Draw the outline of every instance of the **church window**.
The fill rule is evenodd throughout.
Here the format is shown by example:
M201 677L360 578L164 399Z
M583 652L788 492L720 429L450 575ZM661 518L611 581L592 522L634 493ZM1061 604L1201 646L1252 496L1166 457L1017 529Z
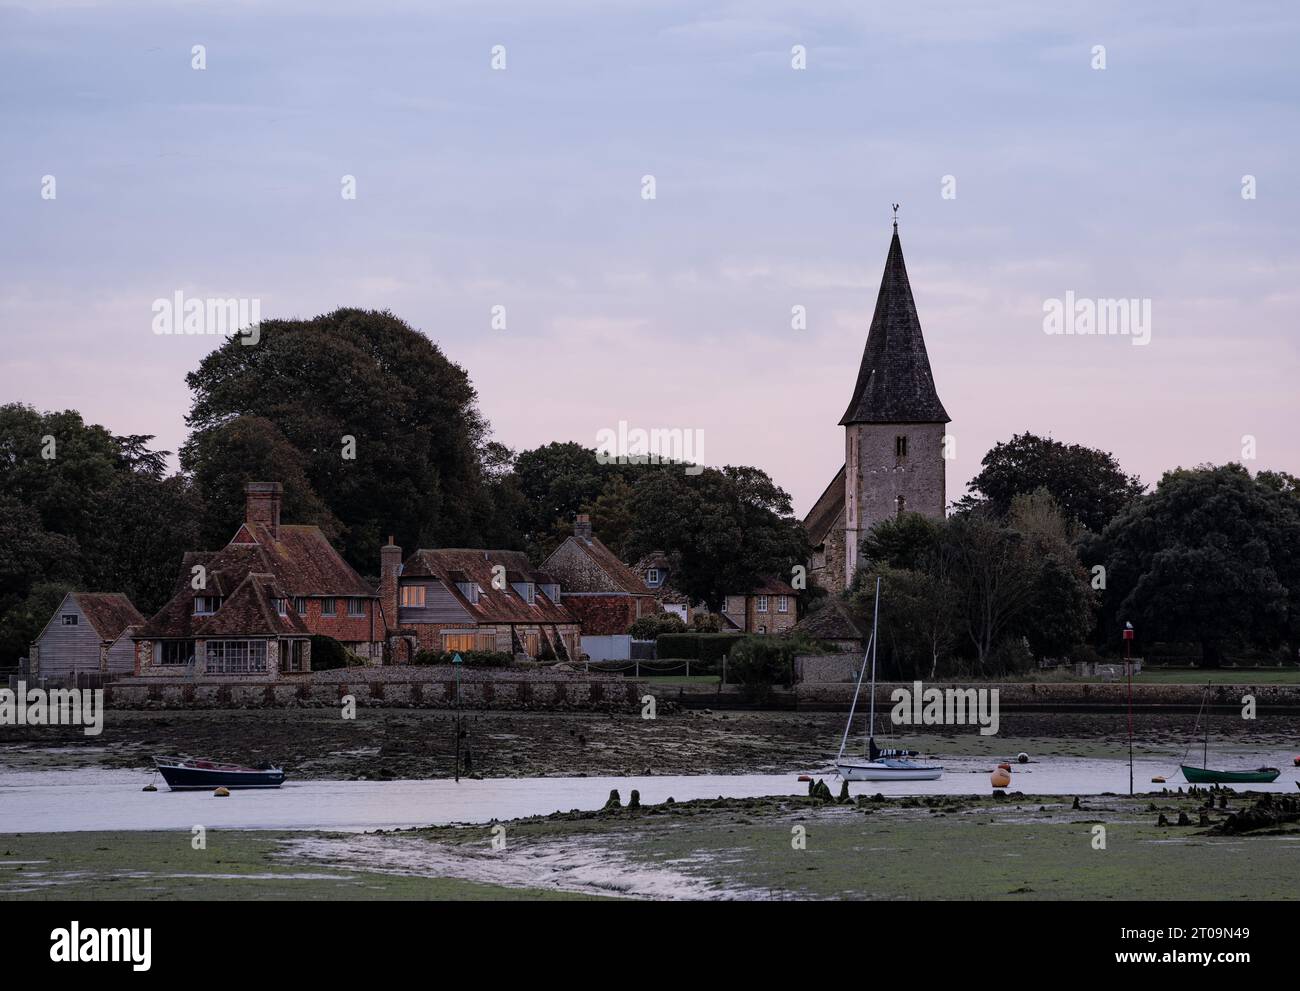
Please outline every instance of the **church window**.
M895 453L897 458L907 458L907 436L897 436L895 442Z
M898 495L896 499L897 514L902 515L905 511L905 497L902 495Z

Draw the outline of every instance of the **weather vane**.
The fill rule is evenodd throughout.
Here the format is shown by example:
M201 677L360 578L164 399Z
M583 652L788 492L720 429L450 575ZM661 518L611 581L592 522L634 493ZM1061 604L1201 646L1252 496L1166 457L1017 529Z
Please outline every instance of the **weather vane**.
M900 204L894 203L892 204L893 210L893 226L895 231L897 230L898 222L897 215Z

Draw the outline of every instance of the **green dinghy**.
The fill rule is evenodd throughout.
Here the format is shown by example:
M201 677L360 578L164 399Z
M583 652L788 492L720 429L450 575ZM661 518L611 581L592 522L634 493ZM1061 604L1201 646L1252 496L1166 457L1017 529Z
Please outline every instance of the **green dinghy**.
M1264 767L1253 770L1229 771L1181 765L1181 772L1188 783L1199 784L1259 783L1270 783L1277 779L1281 772L1278 768Z

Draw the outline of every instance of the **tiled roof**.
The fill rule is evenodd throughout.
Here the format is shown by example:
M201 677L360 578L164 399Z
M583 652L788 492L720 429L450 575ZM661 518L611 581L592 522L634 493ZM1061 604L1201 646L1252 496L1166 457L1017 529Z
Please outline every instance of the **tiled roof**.
M199 618L194 625L194 636L202 638L225 636L273 635L308 635L307 627L292 609L287 609L285 617L278 615L273 602L273 598L284 598L283 593L268 576L249 574L225 600L219 610L213 615Z
M578 621L563 606L550 600L540 588L542 581L524 553L515 551L468 549L421 549L414 552L403 565L402 577L437 577L466 611L480 624L505 623L523 623L572 624ZM534 603L530 604L509 585L513 581L528 581L536 583ZM477 602L470 602L457 586L458 581L475 582L482 590ZM493 587L493 566L504 567L508 586L504 590Z
M124 594L116 593L72 593L80 609L102 641L115 641L127 627L144 623L144 618Z
M866 636L844 603L836 598L832 598L820 609L797 623L792 632L804 633L816 639L833 640L863 640Z
M586 539L571 535L567 540L572 542L583 553L605 574L615 591L621 591L629 594L650 596L654 594L637 573L625 563L597 538Z
M261 582L285 597L332 596L373 599L377 594L338 553L317 526L280 526L278 540L265 525L244 523L229 545L217 552L188 552L184 555L173 598L135 633L142 638L187 638L204 635L199 626L205 618L193 616L193 600L196 595L220 596L227 600L216 615L223 615L237 591L251 575L261 575ZM193 567L203 565L205 584L200 590L193 587ZM243 605L222 624L236 623L237 614L256 619Z
M947 423L950 419L938 397L905 266L898 234L895 227L853 396L840 423Z
M842 465L839 471L809 512L803 523L805 531L812 545L816 546L824 542L829 531L844 509L846 467Z
M747 594L754 595L783 595L792 596L797 595L796 590L786 582L773 576L763 576Z

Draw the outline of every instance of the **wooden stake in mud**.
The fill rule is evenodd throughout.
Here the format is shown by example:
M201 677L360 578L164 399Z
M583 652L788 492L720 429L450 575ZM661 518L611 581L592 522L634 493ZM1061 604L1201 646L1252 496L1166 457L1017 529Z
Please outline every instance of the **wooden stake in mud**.
M457 651L453 657L453 664L455 675L455 706L456 710L455 729L456 740L455 745L455 760L454 779L458 784L461 759L460 755L461 735L461 700L460 677L460 667L463 662L460 655Z

